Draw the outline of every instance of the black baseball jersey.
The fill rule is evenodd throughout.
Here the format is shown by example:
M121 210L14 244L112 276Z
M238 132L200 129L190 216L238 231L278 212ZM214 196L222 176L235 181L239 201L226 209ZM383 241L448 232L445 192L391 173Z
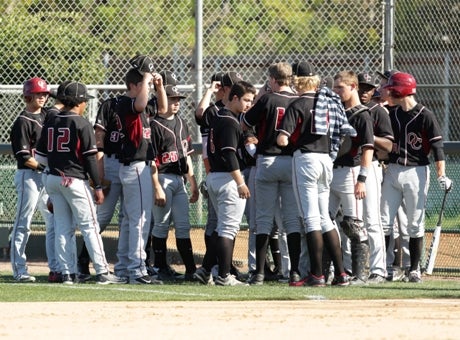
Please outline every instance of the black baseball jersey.
M391 121L388 113L386 109L379 104L372 101L366 104L366 105L373 120L373 126L374 136L385 138L390 139L388 140L394 141L393 130L391 125ZM372 159L377 160L375 152Z
M17 161L17 169L31 169L23 164L30 158L34 156L35 150L42 131L43 124L46 118L46 110L42 109L40 113L31 113L24 111L21 112L14 122L10 134L10 140L13 154Z
M110 156L113 154L118 155L121 150L121 142L120 137L122 128L120 120L117 113L118 97L105 100L99 107L94 126L94 128L98 127L102 129L105 133L104 142L104 153Z
M246 167L242 158L245 138L239 121L231 111L224 107L217 114L215 118L211 122L207 145L208 159L210 164L211 172L230 172L236 170L238 166L241 171Z
M119 96L118 99L117 112L120 122L120 139L121 141L119 159L121 163L128 164L134 161L140 161L153 160L153 150L151 140L151 131L149 121L148 112L145 110L141 112L137 112L134 106L135 98L131 98L127 96Z
M337 158L334 162L335 165L342 165L351 167L360 165L361 161L361 152L363 147L374 147L374 142L373 121L368 109L366 106L361 104L345 110L349 121L349 122L357 132L357 137L351 137L351 147L350 151L342 156Z
M399 106L390 111L390 118L394 134L394 149L390 154L390 163L396 163L402 165L408 166L429 165L428 155L433 148L437 149L435 156L435 160L444 160L444 155L442 147L442 136L440 128L436 118L432 112L421 104L417 104L414 108L405 113Z
M280 126L279 130L289 136L290 143L293 147L293 150L299 150L304 153L308 152L319 153L329 153L329 135L320 135L312 134L313 119L313 115L315 104L315 93L306 93L296 99L288 106Z
M46 115L44 124L46 124L48 120L60 113L60 110L54 106L50 107L46 107L44 108L46 113Z
M48 166L52 175L71 177L82 179L87 179L89 174L92 179L97 183L99 182L96 164L96 156L97 150L94 132L93 128L88 120L76 113L72 112L61 111L60 113L50 119L43 128L39 142L37 146L37 154L48 158Z
M203 113L203 116L199 119L195 118L197 123L200 127L200 132L203 137L209 136L208 135L212 120L216 117L217 113L220 109L224 107L224 103L220 100L215 103L212 103L207 107Z
M158 116L150 122L152 134L152 140L155 153L155 162L159 173L171 173L181 175L188 173L187 156L193 152L191 140L191 136L185 121L175 114L172 119L168 119Z
M264 94L244 115L243 120L245 124L251 127L256 127L258 140L257 149L257 154L272 156L283 155L292 155L292 150L291 146L281 148L277 145L276 140L280 125L287 107L294 99L298 98L298 96L289 92L284 91L282 92L277 92Z

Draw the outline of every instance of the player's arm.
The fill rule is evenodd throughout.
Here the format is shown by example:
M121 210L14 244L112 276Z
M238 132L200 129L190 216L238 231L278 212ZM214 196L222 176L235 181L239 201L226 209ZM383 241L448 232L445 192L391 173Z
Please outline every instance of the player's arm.
M226 164L228 165L229 172L236 183L238 192L240 198L246 199L250 197L249 189L245 182L240 170L238 160L234 150L228 149L227 150L223 150L222 155Z
M168 103L165 89L163 85L163 81L161 75L157 73L154 74L153 83L154 83L157 94L157 108L158 114L164 114L167 112L168 108Z
M101 180L105 177L104 162L104 144L105 134L106 134L105 130L98 126L95 126L96 147L98 151L96 155L96 158L99 176Z
M286 147L289 143L289 135L284 131L280 131L277 137L277 144L281 147Z
M210 86L206 91L204 95L200 101L195 111L195 117L198 121L199 120L203 117L203 114L206 109L210 104L211 100L213 94L218 92L220 88L220 81L213 81Z
M152 175L152 179L154 194L154 204L161 207L165 206L166 202L166 196L162 187L159 180L158 173L158 169L155 163L152 163L151 169Z
M198 188L196 180L194 173L192 160L190 156L187 156L188 173L186 175L187 180L190 185L190 189L191 193L190 200L189 198L190 203L194 203L198 200L199 194Z
M151 84L153 79L153 75L151 73L145 72L143 76L143 80L141 82L141 89L137 95L135 100L134 103L134 109L138 112L143 112L146 107L148 103L149 98L150 84Z
M366 196L366 188L365 183L369 169L370 169L373 157L373 148L370 146L364 146L362 150L361 159L360 170L358 175L358 179L355 186L355 197L358 199L364 199Z

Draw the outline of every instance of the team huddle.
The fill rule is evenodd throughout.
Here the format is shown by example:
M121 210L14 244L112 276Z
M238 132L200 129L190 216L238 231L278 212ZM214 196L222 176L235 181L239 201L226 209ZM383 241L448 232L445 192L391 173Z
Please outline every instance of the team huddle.
M451 191L452 181L445 175L445 160L441 130L433 112L415 101L416 81L411 74L394 70L379 73L379 84L368 74L343 71L322 80L311 63L303 61L292 64L278 62L269 66L267 83L259 91L236 72L216 73L194 113L202 135L203 149L202 157L207 179L198 186L192 163L192 140L187 123L178 114L183 96L177 89L177 77L170 71L155 72L152 60L147 56L137 56L130 60L131 67L125 76L126 93L106 100L100 105L94 126L83 116L87 101L92 98L84 84L71 81L62 82L56 91L50 92L46 81L37 77L27 80L22 87L25 107L16 119L11 130L11 145L18 165L14 180L18 195L16 217L11 235L10 255L14 279L18 282L36 282L28 270L25 252L33 213L38 207L46 223L46 252L49 269L48 282L70 284L91 280L89 265L93 266L98 284L161 284L172 281L187 281L219 286L260 285L267 281L287 282L291 286L309 286L313 287L381 284L387 281L421 282L425 211L430 176L429 155L434 157L436 176L443 192ZM197 202L200 192L207 203L207 221L204 234L206 249L201 266L196 265L190 233L189 204ZM245 214L249 226L248 275L244 278L233 265L234 242ZM111 272L106 259L101 234L112 219L119 202L117 260ZM172 224L175 232L176 246L185 267L185 274L178 273L168 264L167 237ZM78 227L85 243L77 250L75 233ZM49 95L54 98L54 107L46 106Z

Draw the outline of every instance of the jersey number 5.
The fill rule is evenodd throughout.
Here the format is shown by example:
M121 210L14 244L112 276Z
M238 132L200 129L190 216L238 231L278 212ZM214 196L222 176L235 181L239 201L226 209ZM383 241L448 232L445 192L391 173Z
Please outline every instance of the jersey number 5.
M59 152L68 152L71 150L70 149L67 145L69 144L70 138L70 132L69 128L58 128L57 130L56 145L56 151ZM51 153L54 149L54 139L55 131L54 127L50 127L49 129L48 127L48 140L47 151Z

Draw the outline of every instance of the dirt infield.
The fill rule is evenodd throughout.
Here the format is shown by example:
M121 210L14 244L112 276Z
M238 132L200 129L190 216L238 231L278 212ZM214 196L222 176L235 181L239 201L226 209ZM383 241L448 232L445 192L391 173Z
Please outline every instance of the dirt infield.
M310 338L319 336L324 339L336 338L347 339L457 339L460 329L460 300L403 300L327 301L316 301L194 302L92 302L78 303L74 302L38 303L0 303L0 338L52 338L56 336L67 339L96 338L124 339L144 336L160 339L200 339L204 338L217 339L282 339L288 337Z

